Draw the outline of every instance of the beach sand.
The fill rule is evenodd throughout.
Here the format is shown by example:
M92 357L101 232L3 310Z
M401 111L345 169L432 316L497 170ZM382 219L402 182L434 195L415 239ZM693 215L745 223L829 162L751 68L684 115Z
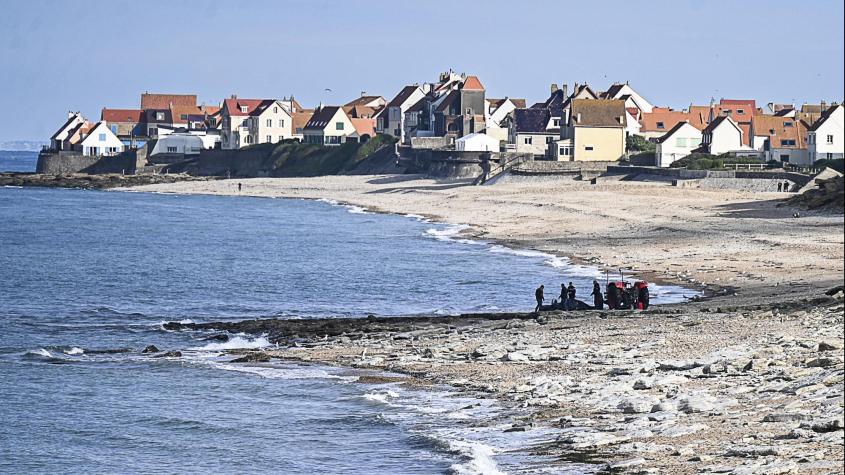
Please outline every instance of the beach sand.
M309 178L265 178L160 184L130 188L137 191L321 199L330 199L382 212L419 215L447 223L468 225L466 232L476 238L495 240L510 247L539 250L608 269L617 275L620 267L654 279L715 289L727 287L743 288L771 285L806 286L843 280L843 248L845 232L842 215L802 212L801 218L793 218L794 209L776 206L784 198L783 194L676 188L664 183L601 182L597 185L565 180L472 187L467 181L437 181L416 176L400 175L396 176L336 176ZM239 193L237 183L244 184Z

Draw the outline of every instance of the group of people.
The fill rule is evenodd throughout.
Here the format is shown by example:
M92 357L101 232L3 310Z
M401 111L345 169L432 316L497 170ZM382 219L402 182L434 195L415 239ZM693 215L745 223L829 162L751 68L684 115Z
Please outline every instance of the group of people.
M634 308L643 310L648 308L650 298L647 284L643 282L638 282L632 286L628 285L621 288L617 282L608 282L606 298L598 281L594 280L591 295L593 299L593 309L598 310L604 309L605 304L611 309L630 309ZM552 300L552 307L556 309L569 310L576 310L579 306L576 299L577 291L573 283L569 281L568 285L562 284L559 299ZM535 312L542 310L545 299L545 292L544 285L540 285L535 292L537 304ZM581 304L582 308L589 308L588 304Z

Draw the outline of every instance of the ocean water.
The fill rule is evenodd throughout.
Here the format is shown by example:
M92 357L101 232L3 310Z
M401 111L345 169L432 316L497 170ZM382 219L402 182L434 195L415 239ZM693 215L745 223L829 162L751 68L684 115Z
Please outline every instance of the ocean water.
M534 308L533 290L540 282L552 287L571 280L586 293L596 271L536 252L514 252L499 246L459 239L459 226L436 225L414 217L378 215L356 208L314 201L49 189L0 188L0 433L0 473L175 472L186 473L528 473L541 472L548 462L530 455L530 445L543 437L542 431L507 433L482 421L507 417L507 410L490 401L436 387L430 391L358 383L355 371L311 365L232 365L222 353L226 348L269 346L265 338L234 334L228 343L207 340L208 334L163 332L160 323L170 320L208 321L245 318L429 314ZM155 358L140 352L149 344L183 351L184 358ZM657 288L655 302L682 299L684 289Z
M38 152L24 151L8 151L0 150L0 173L5 172L35 172L38 156Z

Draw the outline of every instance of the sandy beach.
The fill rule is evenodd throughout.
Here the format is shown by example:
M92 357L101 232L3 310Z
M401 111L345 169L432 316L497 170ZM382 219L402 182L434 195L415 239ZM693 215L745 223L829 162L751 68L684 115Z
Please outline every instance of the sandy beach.
M743 289L763 285L809 286L843 280L843 215L802 212L801 218L793 218L794 209L778 206L783 194L675 188L664 183L601 182L596 185L574 181L540 181L533 183L504 183L491 186L471 186L465 181L442 182L415 176L335 176L311 178L265 178L173 183L134 187L133 191L322 199L357 205L374 211L425 216L441 222L468 225L467 234L475 238L494 240L515 248L540 250L614 271L623 268L657 280L692 285L713 290L728 287ZM237 183L244 185L239 193Z
M276 358L406 374L408 384L443 383L464 391L488 395L525 412L522 419L510 421L508 431L554 430L557 435L533 452L558 457L562 465L584 461L601 471L640 473L838 473L843 468L843 292L843 215L806 212L793 218L795 210L777 206L782 195L676 188L660 183L607 182L596 185L563 181L476 186L404 176L363 176L290 179L262 179L236 180L163 184L131 188L136 191L328 199L381 212L420 215L442 222L468 225L465 234L518 248L540 250L607 269L626 268L654 280L683 284L705 290L708 298L700 302L659 306L646 312L610 311L505 315L469 315L444 319L374 319L314 321L254 320L234 323L172 324L170 330L214 329L265 335L281 348L251 353L247 363L263 364Z

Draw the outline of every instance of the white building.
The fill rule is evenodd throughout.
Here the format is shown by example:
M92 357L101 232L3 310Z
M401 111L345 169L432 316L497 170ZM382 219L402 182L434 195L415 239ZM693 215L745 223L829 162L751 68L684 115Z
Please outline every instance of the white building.
M606 99L624 100L626 103L626 107L636 106L641 112L647 113L651 113L654 106L637 92L626 82L625 84L617 83L610 86L607 91L600 95L601 98Z
M124 144L109 128L104 122L98 122L78 144L83 154L87 156L108 156L115 155L124 151Z
M702 141L702 132L687 122L682 122L677 124L668 132L657 140L655 157L656 165L662 167L668 167L673 163L691 154L695 149L699 147Z
M845 127L845 120L843 120L843 105L834 105L825 111L820 119L808 129L808 147L809 163L812 164L819 160L826 159L840 159L845 158L845 137L843 131L843 127Z
M64 145L69 137L70 132L82 124L86 122L85 118L78 112L69 112L67 120L51 137L51 150L62 150Z
M221 112L222 121L221 128L221 144L223 149L235 149L259 143L274 143L293 138L292 127L292 119L290 110L291 102L272 99L241 99L235 97L225 100Z
M400 143L404 143L405 125L405 114L409 108L421 100L425 95L425 90L421 87L417 85L406 86L386 105L385 109L376 118L376 130L380 133L387 134L399 138ZM429 86L425 86L427 90Z
M347 142L357 142L359 139L359 134L352 120L342 107L332 106L322 106L316 110L303 129L303 139L304 143L315 144L327 146L338 146Z
M702 132L702 144L711 155L718 155L738 150L749 149L743 145L743 132L737 123L727 116L720 116L711 122Z
M194 130L178 129L174 130L159 128L159 137L150 154L151 156L163 153L167 153L191 155L198 154L204 149L214 149L221 140L220 132L216 130Z
M484 133L472 133L455 140L456 151L480 151L499 152L500 148L500 140Z

